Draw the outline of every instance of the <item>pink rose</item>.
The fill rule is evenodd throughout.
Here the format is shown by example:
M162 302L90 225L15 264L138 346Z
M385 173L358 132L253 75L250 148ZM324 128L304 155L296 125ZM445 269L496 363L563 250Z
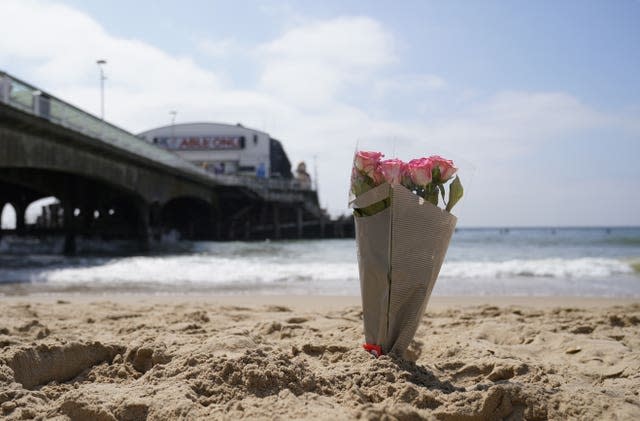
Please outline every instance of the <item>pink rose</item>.
M452 160L448 160L439 156L435 155L429 158L433 164L433 169L438 168L440 173L439 181L444 182L448 180L456 173L457 169L454 164Z
M369 175L373 180L375 184L375 185L379 185L383 183L385 181L385 177L383 173L382 174L382 169L380 163L378 162L373 170Z
M363 173L368 175L373 178L374 173L379 162L380 158L384 156L383 154L379 152L357 151L355 157L354 164L357 169Z
M406 164L402 161L398 159L389 159L380 162L379 166L380 170L386 181L390 184L400 184L403 176L405 172Z
M429 158L421 158L419 159L413 159L407 164L408 168L408 173L412 182L417 186L426 187L432 180L433 161Z

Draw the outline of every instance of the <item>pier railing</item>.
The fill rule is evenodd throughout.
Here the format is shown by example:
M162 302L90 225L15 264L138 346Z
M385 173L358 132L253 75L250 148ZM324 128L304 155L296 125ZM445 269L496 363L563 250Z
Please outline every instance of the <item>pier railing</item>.
M82 110L12 76L0 71L0 101L22 111L47 120L55 124L100 140L106 143L137 155L187 172L201 177L206 173L173 153L158 148L130 133Z
M256 189L282 190L293 191L307 191L311 190L310 183L305 183L295 179L286 179L260 178L246 175L216 174L211 174L212 179L219 180L220 184L229 185L252 187Z

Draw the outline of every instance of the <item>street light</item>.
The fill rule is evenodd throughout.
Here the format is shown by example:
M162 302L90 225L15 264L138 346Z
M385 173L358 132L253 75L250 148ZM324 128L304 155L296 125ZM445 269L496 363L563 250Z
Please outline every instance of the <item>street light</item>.
M100 59L96 61L96 63L100 70L100 75L101 97L101 119L104 120L104 82L106 79L106 75L105 77L104 72L103 65L107 64L107 61L103 59Z
M173 142L175 138L175 128L174 128L177 112L176 110L172 110L168 113L172 116L171 125L171 142Z

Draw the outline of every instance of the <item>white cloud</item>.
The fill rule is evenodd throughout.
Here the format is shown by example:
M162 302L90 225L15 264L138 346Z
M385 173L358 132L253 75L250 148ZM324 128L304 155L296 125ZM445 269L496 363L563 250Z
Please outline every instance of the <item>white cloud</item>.
M19 74L21 78L36 80L43 89L97 113L98 69L96 59L108 59L105 67L108 105L110 98L117 99L119 90L134 95L144 95L150 93L152 97L162 97L161 103L167 104L181 97L220 90L219 76L198 66L188 57L174 57L156 47L141 41L115 37L105 32L101 25L86 15L67 6L31 0L19 1L8 1L3 3L3 32L13 36L0 38L0 60L7 63L17 60L28 63L27 74ZM110 114L116 121L128 123L136 113L126 109L127 105L115 107L111 102Z
M560 92L522 92L509 91L497 93L481 100L476 100L454 115L440 121L433 122L425 127L426 135L439 143L448 144L451 149L463 151L480 161L491 156L499 156L507 158L524 153L543 144L590 129L607 126L612 120L607 115L589 107L570 95Z
M361 83L369 78L382 67L394 61L394 39L376 20L365 17L341 17L325 21L315 22L291 29L278 38L259 47L258 51L262 57L264 70L261 79L261 89L284 98L298 106L311 107L328 106L348 83L356 82Z
M427 91L435 91L443 89L447 86L444 79L436 75L428 74L406 74L382 79L376 80L373 86L374 93L377 97L396 96L410 94L415 95Z
M390 62L394 59L393 38L377 21L367 17L341 17L329 20L316 22L289 30L279 38L261 47L264 52L273 56L297 61L302 60L325 63L346 69L376 67Z
M4 1L2 6L3 18L2 23L5 36L0 37L0 51L4 54L26 56L43 60L47 60L57 56L68 55L71 59L74 55L70 51L74 46L80 48L93 46L106 39L107 35L93 19L81 12L61 4L43 2L31 0L17 1ZM89 43L83 36L90 35Z

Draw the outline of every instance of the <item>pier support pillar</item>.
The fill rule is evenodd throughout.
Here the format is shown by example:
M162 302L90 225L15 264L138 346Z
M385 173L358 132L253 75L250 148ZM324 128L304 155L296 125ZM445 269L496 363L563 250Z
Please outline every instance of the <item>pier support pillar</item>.
M259 224L262 228L263 227L267 224L268 217L268 206L265 204L263 204L260 209Z
M218 218L215 222L215 239L218 241L222 240L222 225L220 219Z
M274 238L276 239L280 239L281 237L281 230L280 221L279 208L277 204L273 204L273 216L274 234Z
M325 220L324 216L321 216L319 221L320 229L320 238L325 238Z
M257 226L254 228L259 238L263 239L269 237L269 231L265 228L268 224L268 211L269 211L267 203L261 203L259 210Z
M74 206L70 199L66 199L63 203L63 223L65 235L64 246L63 251L65 255L75 255L77 250L76 249L76 231L74 221Z
M244 225L244 238L245 240L249 240L250 239L251 231L251 224L249 219L246 219Z
M296 209L296 222L297 234L297 238L300 239L303 237L303 210L301 206L297 206Z
M334 222L334 238L344 238L344 224L341 220Z
M18 200L12 203L15 210L16 218L16 233L19 235L24 235L26 226L25 223L25 215L27 204L22 200Z
M2 237L2 229L1 220L4 208L4 207L6 204L6 202L2 201L0 201L0 240Z
M92 233L93 217L93 209L89 204L85 203L80 207L80 217L81 231L88 234Z
M156 242L160 242L162 238L162 209L158 201L154 201L149 207L149 225L150 235Z
M235 220L231 220L228 225L229 226L228 230L227 239L230 240L235 240Z
M139 248L143 253L149 251L150 247L151 232L150 229L150 208L149 204L143 201L140 201L137 206L138 216L137 233Z

